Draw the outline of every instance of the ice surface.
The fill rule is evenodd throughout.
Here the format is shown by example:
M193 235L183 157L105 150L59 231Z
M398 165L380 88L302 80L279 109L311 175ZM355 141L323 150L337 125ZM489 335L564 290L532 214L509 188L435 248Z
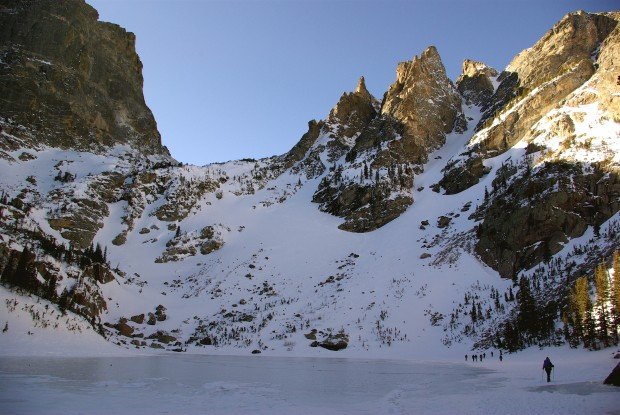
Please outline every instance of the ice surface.
M494 370L469 364L348 359L249 357L182 355L145 357L81 358L0 358L0 408L8 413L51 414L117 414L190 413L229 414L251 413L266 414L377 414L400 413L431 414L493 414L604 413L617 409L620 398L620 389L593 382L572 382L567 372L568 381L557 381L550 384L542 383L537 364L511 365L508 358L504 365L497 364Z

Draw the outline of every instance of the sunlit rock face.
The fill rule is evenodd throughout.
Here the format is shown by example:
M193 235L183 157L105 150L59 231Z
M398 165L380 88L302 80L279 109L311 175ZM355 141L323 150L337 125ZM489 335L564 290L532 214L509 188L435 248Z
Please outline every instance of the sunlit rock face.
M147 154L169 154L162 145L156 123L143 97L142 64L135 50L135 35L115 24L98 21L98 12L82 0L7 0L0 7L0 96L0 116L5 123L4 128L32 144L45 144L63 148L96 149L117 144L129 144ZM32 134L19 133L18 125L28 126Z

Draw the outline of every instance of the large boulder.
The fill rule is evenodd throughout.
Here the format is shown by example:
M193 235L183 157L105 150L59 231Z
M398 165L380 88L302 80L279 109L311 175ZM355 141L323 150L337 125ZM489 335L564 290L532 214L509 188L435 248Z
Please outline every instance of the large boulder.
M604 381L604 384L616 386L620 386L620 363L618 363L609 375Z

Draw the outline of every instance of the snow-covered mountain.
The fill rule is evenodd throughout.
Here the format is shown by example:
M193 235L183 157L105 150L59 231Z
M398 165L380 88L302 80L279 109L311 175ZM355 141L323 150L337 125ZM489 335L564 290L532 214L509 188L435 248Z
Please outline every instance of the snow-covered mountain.
M129 348L238 353L263 352L317 355L340 351L350 356L438 356L478 347L507 347L504 328L518 316L515 283L524 276L551 325L543 337L548 344L561 341L557 328L572 281L606 259L620 246L619 219L620 96L617 83L620 30L618 13L591 14L578 12L567 15L532 47L520 53L501 74L482 63L466 60L456 84L447 78L438 51L432 45L411 61L398 64L396 80L380 101L369 94L362 78L353 92L345 93L324 120L310 122L308 131L288 154L259 160L247 159L203 166L179 165L164 148L141 92L141 65L135 52L133 35L111 24L98 22L96 12L82 1L15 1L0 11L0 91L10 99L0 100L0 186L0 267L2 274L0 325L7 327L0 337L3 350L18 352L26 343L43 351L51 342L77 334L61 346L101 347L102 339ZM57 54L60 46L69 45L65 54ZM91 47L104 39L106 47Z

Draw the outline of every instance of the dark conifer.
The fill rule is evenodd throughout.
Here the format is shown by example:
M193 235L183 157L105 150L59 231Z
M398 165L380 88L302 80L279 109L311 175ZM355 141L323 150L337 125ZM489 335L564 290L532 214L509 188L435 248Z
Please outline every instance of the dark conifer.
M0 281L4 284L11 286L14 284L14 276L16 264L18 259L13 250L11 252L6 264L0 277Z
M613 260L612 264L613 272L612 286L611 290L612 322L613 329L612 330L614 338L615 343L617 344L619 340L618 338L619 336L618 332L620 331L620 251L615 251L613 256Z
M609 301L609 283L607 270L605 264L601 264L595 269L595 274L596 305L598 313L598 337L605 347L609 347L609 317L607 309L607 305Z

